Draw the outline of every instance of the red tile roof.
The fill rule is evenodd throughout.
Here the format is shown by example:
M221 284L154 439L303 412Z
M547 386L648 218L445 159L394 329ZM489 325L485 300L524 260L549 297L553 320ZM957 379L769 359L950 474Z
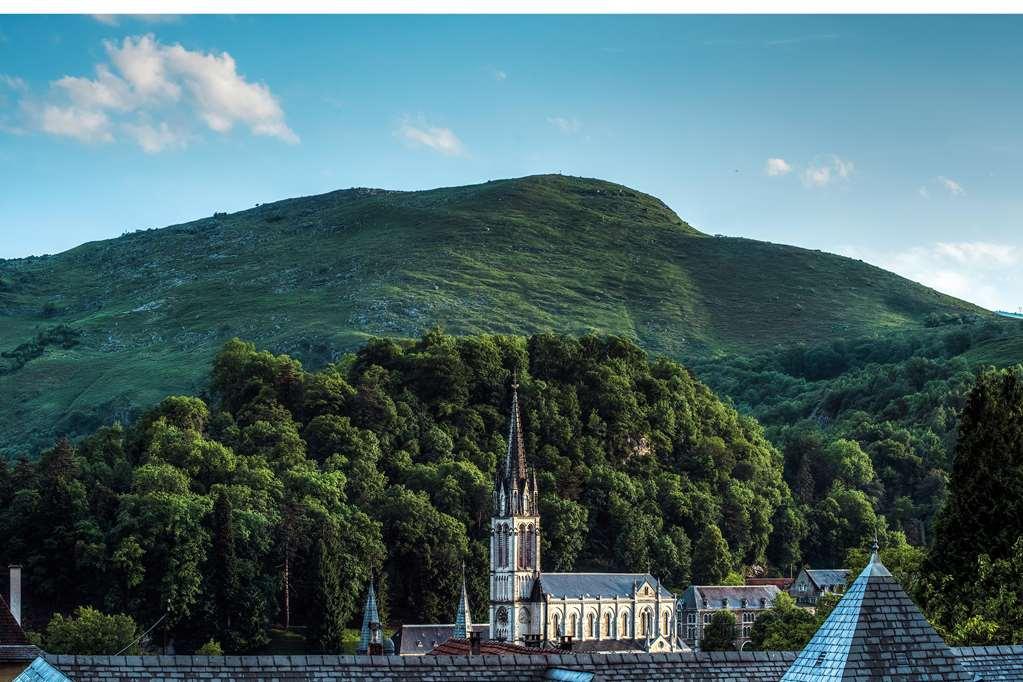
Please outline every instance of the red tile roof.
M745 584L752 586L773 585L777 587L781 590L786 590L791 586L794 581L794 578L781 577L779 578L759 578L749 577L745 579Z
M6 601L0 595L0 646L21 645L27 645L29 643L22 628L15 619L10 610Z
M480 644L480 655L489 655L540 654L560 654L567 653L559 649L540 648L528 647L495 640L483 640ZM465 656L470 655L470 640L451 638L435 647L426 655L444 655Z

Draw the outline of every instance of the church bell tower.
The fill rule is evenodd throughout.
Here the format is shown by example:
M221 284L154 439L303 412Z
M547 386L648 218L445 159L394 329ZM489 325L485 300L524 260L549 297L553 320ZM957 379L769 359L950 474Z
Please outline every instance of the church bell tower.
M535 471L526 467L521 420L517 391L517 381L513 379L507 454L499 469L495 487L491 525L490 570L490 638L512 642L521 642L524 636L540 632L540 612L528 601L540 568L540 532L539 497Z

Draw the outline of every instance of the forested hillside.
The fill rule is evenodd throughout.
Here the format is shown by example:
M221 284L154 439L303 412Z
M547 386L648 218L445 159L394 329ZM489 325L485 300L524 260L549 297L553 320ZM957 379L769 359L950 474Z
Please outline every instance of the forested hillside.
M474 605L485 602L490 503L496 463L504 451L512 372L518 373L529 457L540 471L545 569L650 570L675 589L694 581L720 582L728 571L752 565L790 566L798 562L804 526L782 477L782 459L755 421L724 405L684 368L669 360L649 358L634 343L614 337L510 336L450 337L433 330L417 341L377 340L317 372L237 340L227 343L212 365L210 396L167 398L132 424L103 428L75 445L63 440L35 462L24 460L0 468L0 560L24 564L28 623L37 629L54 610L68 613L82 603L133 615L144 627L166 613L161 629L183 647L215 638L232 652L261 646L270 625L284 621L283 596L287 580L291 624L306 626L312 648L335 649L341 628L352 622L371 572L376 572L388 622L446 622L452 619L463 560ZM872 516L845 539L860 546L875 527Z
M559 176L536 176L419 192L354 189L266 204L230 215L224 213L164 229L128 229L122 238L85 244L59 255L0 261L0 454L11 456L48 447L57 434L82 435L115 418L128 421L169 394L205 391L209 363L224 342L236 335L319 368L376 335L415 337L437 324L453 334L530 334L545 331L578 334L592 330L631 339L647 351L686 361L723 354L748 354L781 344L812 343L920 327L927 314L989 314L861 261L789 246L703 234L684 222L657 198L605 181Z

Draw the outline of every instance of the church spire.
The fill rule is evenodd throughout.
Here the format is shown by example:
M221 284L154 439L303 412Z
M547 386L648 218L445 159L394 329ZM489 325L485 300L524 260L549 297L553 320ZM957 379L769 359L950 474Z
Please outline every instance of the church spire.
M522 439L522 426L517 391L518 387L517 374L514 374L511 386L512 390L512 398L508 442L508 449L506 455L504 477L515 480L515 483L526 478L526 466L524 446Z
M462 568L462 581L461 592L457 608L453 634L453 638L460 639L468 639L469 635L472 630L472 624L465 580L464 562Z

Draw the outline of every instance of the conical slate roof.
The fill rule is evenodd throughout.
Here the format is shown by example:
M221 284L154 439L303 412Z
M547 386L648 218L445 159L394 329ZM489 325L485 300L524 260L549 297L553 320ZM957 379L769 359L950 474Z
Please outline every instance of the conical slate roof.
M468 639L469 633L472 629L472 624L463 569L462 584L460 597L458 604L452 637L458 639Z
M380 619L378 609L374 586L372 581L371 581L366 599L359 643L356 652L361 655L368 652L371 635L370 623L380 623Z
M953 681L971 682L974 678L963 666L879 559L876 544L870 561L782 678L782 682L827 682L845 680L863 682L876 680Z

